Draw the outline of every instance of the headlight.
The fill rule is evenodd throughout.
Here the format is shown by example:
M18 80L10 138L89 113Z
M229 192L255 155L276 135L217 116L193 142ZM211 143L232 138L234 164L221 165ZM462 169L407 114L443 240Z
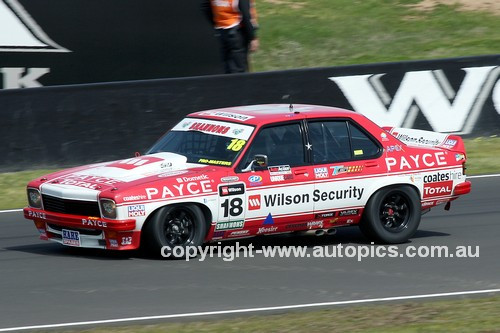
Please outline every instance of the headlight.
M42 201L40 192L36 189L30 188L28 190L27 188L27 193L29 206L33 208L37 208L41 209L42 207Z
M101 212L103 216L103 217L108 218L115 219L116 217L116 205L114 201L109 199L102 199L100 200Z

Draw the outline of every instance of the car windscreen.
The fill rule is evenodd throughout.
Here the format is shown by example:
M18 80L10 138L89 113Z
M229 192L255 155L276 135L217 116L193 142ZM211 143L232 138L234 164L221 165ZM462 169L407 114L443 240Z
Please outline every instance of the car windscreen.
M170 152L182 155L187 157L187 163L195 163L226 166L231 166L245 146L255 127L251 126L228 122L194 118L185 118L170 131L159 140L147 153Z

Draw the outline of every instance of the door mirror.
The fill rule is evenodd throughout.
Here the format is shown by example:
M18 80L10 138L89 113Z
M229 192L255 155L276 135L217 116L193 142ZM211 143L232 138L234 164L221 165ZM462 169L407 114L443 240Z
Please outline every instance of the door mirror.
M254 166L256 169L265 168L268 166L268 159L267 155L259 154L258 154L254 156L254 162L255 160Z

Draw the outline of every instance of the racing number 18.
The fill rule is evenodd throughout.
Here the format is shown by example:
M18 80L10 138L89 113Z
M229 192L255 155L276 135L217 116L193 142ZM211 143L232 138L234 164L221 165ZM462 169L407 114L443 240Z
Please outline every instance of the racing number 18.
M235 217L241 215L243 211L243 206L242 208L243 200L240 198L235 198L231 199L226 199L221 205L222 208L224 208L224 217L228 217L229 215L233 217Z
M229 145L227 146L227 150L231 150L237 152L241 150L244 145L245 145L246 141L241 139L236 139L236 138L231 140Z

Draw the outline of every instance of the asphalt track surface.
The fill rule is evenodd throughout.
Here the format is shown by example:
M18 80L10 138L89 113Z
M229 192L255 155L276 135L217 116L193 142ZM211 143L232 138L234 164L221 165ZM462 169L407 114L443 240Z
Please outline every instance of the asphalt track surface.
M147 257L137 252L121 253L63 247L59 244L38 240L38 234L32 222L24 219L21 212L8 212L0 214L0 329L25 326L211 311L215 311L337 301L500 288L500 177L472 179L473 189L471 194L454 202L449 213L440 207L423 216L419 231L409 243L399 246L444 245L454 248L459 245L480 246L480 258L365 258L360 262L352 258L267 258L258 255L254 258L239 258L229 263L218 258L209 258L205 261L161 260ZM267 236L244 241L256 246L267 245L353 245L357 246L370 244L355 227L341 229L333 236Z

